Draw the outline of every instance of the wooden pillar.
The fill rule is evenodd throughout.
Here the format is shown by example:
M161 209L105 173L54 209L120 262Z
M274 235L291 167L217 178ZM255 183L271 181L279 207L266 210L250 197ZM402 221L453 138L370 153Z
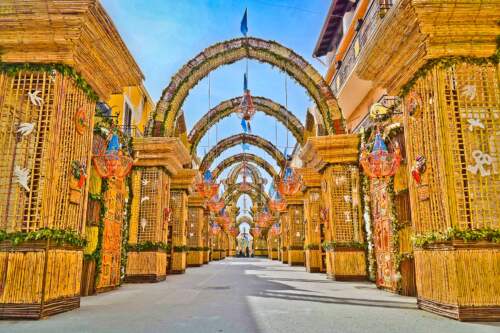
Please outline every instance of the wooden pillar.
M135 159L135 166L132 172L132 191L133 195L129 231L129 248L125 280L132 283L149 282L157 282L165 279L167 272L167 253L169 234L168 222L172 217L172 207L169 207L171 199L170 189L172 184L171 175L178 174L182 165L190 161L189 154L182 144L179 139L152 137L146 138L133 138L133 144Z
M407 173L415 175L409 182L412 220L416 235L415 263L418 306L425 310L456 319L468 321L489 321L500 320L500 245L494 242L491 235L500 228L500 207L499 203L500 175L500 153L499 136L500 130L499 65L474 65L460 62L447 69L436 67L425 76L417 80L404 100L405 135L407 158L409 162Z
M188 212L187 235L187 244L188 248L187 257L187 267L198 267L203 264L204 248L203 236L205 199L194 193L188 197Z
M321 186L322 200L327 217L325 238L326 242L327 275L331 278L337 280L366 280L366 260L365 245L362 222L360 199L360 181L359 170L357 166L358 157L359 137L355 135L335 135L309 138L301 153L301 157L307 167L313 168L321 174Z
M205 208L203 214L203 219L202 223L203 223L202 229L203 259L203 264L207 264L210 260L210 239L211 239L209 227L209 211Z
M303 194L299 192L298 194L291 196L284 196L287 203L286 219L287 223L287 228L286 232L287 236L287 257L288 255L287 263L291 266L302 266L305 264L304 251L305 229Z
M174 274L181 274L185 272L187 261L187 226L186 226L188 218L188 196L192 191L194 181L197 174L197 170L189 169L182 169L173 177L170 195L170 205L172 210L172 214L170 222L172 234L172 242L171 246L172 252L172 256L170 272Z
M280 222L281 230L279 242L280 244L279 253L280 257L280 261L285 264L287 264L289 259L288 255L289 237L289 216L288 211L287 209L286 213L280 215Z
M320 186L321 181L320 174L313 169L309 168L299 169L299 173L302 175L304 186L304 208L305 230L305 239L304 246L305 252L306 270L309 272L321 272L321 263L323 248L322 249L320 215L321 198L322 198Z

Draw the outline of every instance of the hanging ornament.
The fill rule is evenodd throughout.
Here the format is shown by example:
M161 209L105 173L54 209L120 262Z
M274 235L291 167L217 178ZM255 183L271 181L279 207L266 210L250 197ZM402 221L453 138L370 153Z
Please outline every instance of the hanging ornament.
M366 175L373 178L393 176L396 172L401 162L401 154L399 146L397 142L394 145L394 152L390 153L388 150L386 145L379 132L377 132L375 136L373 148L370 154L366 149L366 145L362 144L360 162Z
M485 165L491 166L492 164L493 158L488 154L481 152L483 151L477 150L472 151L472 156L475 162L475 165L468 165L467 168L468 171L476 175L479 171L481 177L490 176L491 172L485 168Z
M32 104L39 107L43 105L43 99L37 95L41 93L41 91L37 90L36 90L32 92L28 92L28 96Z
M114 178L123 179L130 172L133 165L133 161L131 157L124 155L121 149L121 146L118 135L114 129L106 141L107 147L98 147L98 153L92 157L93 164L97 172L101 178Z
M254 227L256 228L253 228L251 233L254 238L259 238L262 234L262 232L260 228L258 227Z
M269 212L268 208L266 207L264 207L262 211L262 212L257 213L255 219L257 224L262 227L267 227L269 223L270 223L272 219L272 215Z
M424 156L420 155L415 160L412 166L411 171L412 178L414 179L417 184L421 184L421 175L425 172L426 168L426 159Z
M22 168L16 165L14 169L14 175L16 178L16 182L23 188L28 192L30 192L30 188L28 186L28 182L30 177L28 168Z
M24 137L32 133L34 129L35 125L35 123L20 123L16 132L17 133L22 136Z
M140 222L140 225L143 232L144 232L148 222L147 221L145 218L142 218Z
M207 199L214 197L216 195L219 188L219 184L215 183L215 181L213 180L211 172L208 169L204 174L203 180L195 185L197 192L203 197Z
M302 178L295 169L290 167L286 167L284 171L283 177L277 181L277 189L281 196L289 195L293 195L297 193L301 189L302 185Z
M89 122L84 108L80 107L76 113L75 116L75 129L78 134L82 135L88 127L89 126Z
M208 201L207 202L207 207L208 207L210 211L215 213L220 211L224 208L225 204L223 200L219 200L216 195Z

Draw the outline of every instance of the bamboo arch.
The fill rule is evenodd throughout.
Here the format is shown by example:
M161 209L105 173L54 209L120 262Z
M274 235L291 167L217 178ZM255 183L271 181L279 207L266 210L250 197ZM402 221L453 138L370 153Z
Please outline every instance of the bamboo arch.
M190 145L191 154L194 154L200 141L209 129L216 123L222 119L229 116L237 111L243 97L237 97L222 102L207 112L194 126L190 132L188 138ZM305 134L304 126L297 117L283 106L273 100L263 97L253 97L253 102L256 110L261 111L267 115L274 117L286 127L288 128L299 144L303 144L305 140L304 132Z
M203 78L220 66L233 63L244 58L254 59L268 63L279 68L295 79L299 84L303 86L315 102L321 116L327 134L344 134L344 126L341 112L331 89L321 75L304 59L293 51L276 42L250 37L245 37L226 41L210 46L188 62L173 76L167 88L163 91L162 96L156 107L152 135L157 136L175 136L175 123L180 110L191 89Z
M256 184L262 183L265 181L257 167L255 165L247 163L246 166L250 173L250 179L251 177L253 183L258 183ZM241 163L235 166L230 172L227 178L225 183L229 185L230 184L232 184L236 182L239 175L245 164Z
M259 136L248 134L237 134L226 138L222 140L216 145L204 156L199 168L201 172L208 170L215 159L224 151L232 147L242 143L253 145L259 147L265 151L274 158L279 166L285 165L285 156L270 142L263 138Z
M251 162L259 166L264 170L274 179L278 175L276 171L271 164L261 157L250 153L241 153L239 154L233 155L227 158L222 161L213 169L212 174L215 180L217 179L221 172L227 168L237 163L244 161Z

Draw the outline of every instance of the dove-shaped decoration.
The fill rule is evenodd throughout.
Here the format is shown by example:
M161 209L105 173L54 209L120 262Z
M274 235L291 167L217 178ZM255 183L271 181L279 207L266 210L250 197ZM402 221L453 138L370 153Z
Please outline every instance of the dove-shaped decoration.
M35 125L35 123L20 123L18 127L17 133L21 134L22 136L26 136L32 133L34 129Z
M470 119L472 118L468 119L467 120L469 124L468 130L472 132L474 129L474 127L478 127L482 129L485 129L485 125L482 123L480 119Z
M141 198L141 204L146 201L150 200L149 196L145 196Z
M28 96L30 100L31 103L36 106L40 106L39 107L43 105L43 99L37 95L41 93L41 91L37 90L36 90L32 92L28 92Z
M473 100L476 96L476 86L474 85L465 85L461 90L462 94L468 98L469 100Z
M147 186L149 182L147 179L143 179L142 181L142 185L145 186Z
M140 225L143 232L144 232L144 231L146 227L148 222L147 221L145 218L142 218L140 222Z
M27 192L31 192L28 186L28 182L30 177L29 174L29 170L25 168L22 168L16 165L14 170L14 174L16 178L16 182L20 184L20 186L24 188Z

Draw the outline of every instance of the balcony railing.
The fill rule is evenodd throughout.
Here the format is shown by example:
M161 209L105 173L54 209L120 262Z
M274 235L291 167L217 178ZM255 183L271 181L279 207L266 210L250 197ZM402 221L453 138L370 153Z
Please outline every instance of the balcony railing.
M337 97L355 67L360 54L363 48L373 35L385 14L390 7L391 1L383 1L373 0L371 3L369 8L362 21L358 22L359 28L342 60L332 80L332 90Z

